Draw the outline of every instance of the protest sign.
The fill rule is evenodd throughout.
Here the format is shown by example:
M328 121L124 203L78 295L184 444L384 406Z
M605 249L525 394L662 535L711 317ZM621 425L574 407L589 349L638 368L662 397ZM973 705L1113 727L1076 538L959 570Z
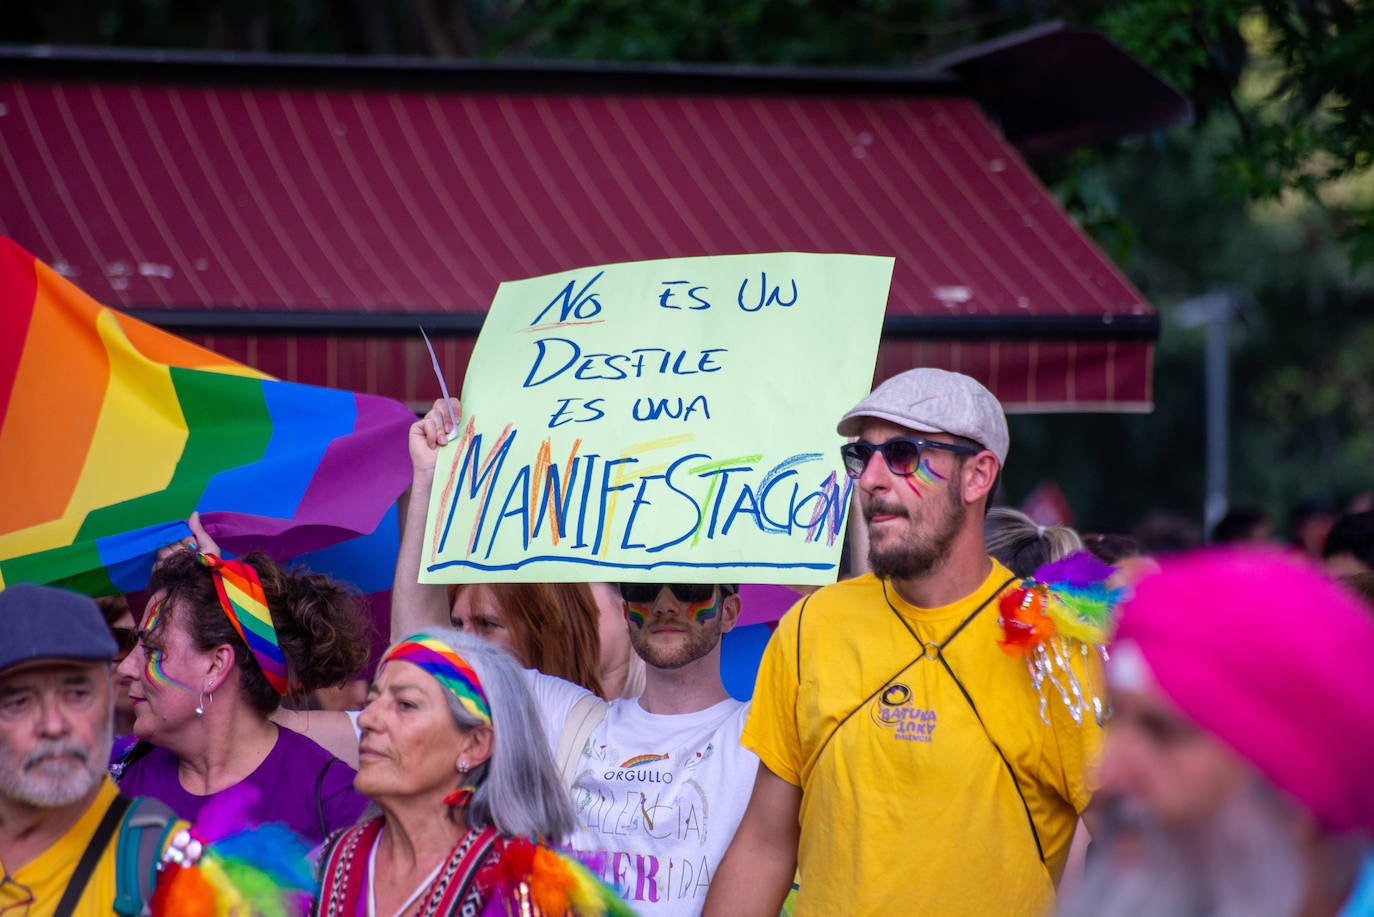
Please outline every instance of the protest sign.
M532 581L632 581L822 583L835 580L852 483L843 472L835 423L870 387L894 260L875 256L778 253L645 261L594 267L501 284L467 367L458 431L440 452L421 566L421 582Z

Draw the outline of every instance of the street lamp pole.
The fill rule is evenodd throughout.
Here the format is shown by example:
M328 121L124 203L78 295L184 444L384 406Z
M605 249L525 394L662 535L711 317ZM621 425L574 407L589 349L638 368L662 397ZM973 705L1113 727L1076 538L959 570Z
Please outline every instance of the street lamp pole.
M1216 525L1228 512L1229 466L1229 342L1231 321L1247 300L1229 291L1217 291L1176 304L1175 314L1180 325L1189 328L1205 325L1206 337L1204 370L1205 440L1205 475L1204 530L1209 538Z

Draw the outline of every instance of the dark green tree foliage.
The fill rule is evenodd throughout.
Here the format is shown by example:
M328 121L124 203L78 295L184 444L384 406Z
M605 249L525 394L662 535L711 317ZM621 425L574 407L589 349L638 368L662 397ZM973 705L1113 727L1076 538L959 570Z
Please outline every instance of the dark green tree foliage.
M1339 215L1292 197L1286 204L1252 205L1244 196L1217 191L1217 165L1239 142L1235 120L1223 117L1164 135L1125 143L1114 150L1078 155L1062 187L1090 189L1087 200L1096 202L1095 233L1107 245L1120 238L1113 227L1126 227L1130 245L1112 252L1144 294L1160 308L1163 325L1154 378L1155 412L1148 416L1039 415L1012 418L1013 451L1007 470L1008 497L1018 500L1043 477L1057 478L1086 528L1119 527L1154 510L1181 511L1200 523L1204 478L1203 330L1182 326L1173 304L1218 288L1228 288L1249 302L1231 326L1230 503L1265 511L1280 531L1296 505L1318 495L1340 501L1374 487L1374 278L1368 270L1353 274L1335 235Z
M1216 157L1218 183L1224 189L1240 192L1258 200L1272 200L1293 191L1330 207L1356 266L1374 260L1374 209L1366 202L1335 207L1320 195L1332 183L1366 171L1374 160L1374 5L1341 0L1136 0L1107 11L1100 21L1107 31L1148 65L1193 97L1203 119L1223 115L1236 125L1233 141ZM1267 84L1253 97L1242 91L1242 77L1256 76ZM1247 46L1246 38L1263 46L1258 61Z

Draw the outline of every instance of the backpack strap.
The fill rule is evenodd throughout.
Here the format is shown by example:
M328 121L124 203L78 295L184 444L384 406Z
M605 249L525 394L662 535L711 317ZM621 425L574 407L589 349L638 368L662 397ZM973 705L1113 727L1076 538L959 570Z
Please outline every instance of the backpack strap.
M576 777L576 769L583 749L590 734L604 720L608 706L595 694L585 694L575 703L568 716L558 739L554 760L564 786L571 787Z
M324 783L328 772L334 764L340 762L339 757L331 755L330 759L326 762L317 776L315 791L317 817L320 830L320 837L328 838L330 834L330 829L327 823L324 807Z
M116 851L116 893L113 910L124 917L136 917L147 912L147 903L151 901L158 874L158 866L171 835L181 823L173 811L163 803L145 796L133 799L120 827Z
M127 797L116 795L109 805L77 864L65 891L54 910L55 917L72 917L94 870L131 803Z

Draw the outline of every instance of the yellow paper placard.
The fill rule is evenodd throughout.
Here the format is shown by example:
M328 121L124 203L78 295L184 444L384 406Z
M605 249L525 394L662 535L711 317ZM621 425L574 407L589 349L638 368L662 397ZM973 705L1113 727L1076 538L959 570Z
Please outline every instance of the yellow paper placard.
M478 339L465 378L458 434L441 450L428 518L420 581L654 581L818 584L835 580L852 484L842 469L835 423L870 389L893 264L892 258L833 254L772 253L644 261L594 267L501 284Z

